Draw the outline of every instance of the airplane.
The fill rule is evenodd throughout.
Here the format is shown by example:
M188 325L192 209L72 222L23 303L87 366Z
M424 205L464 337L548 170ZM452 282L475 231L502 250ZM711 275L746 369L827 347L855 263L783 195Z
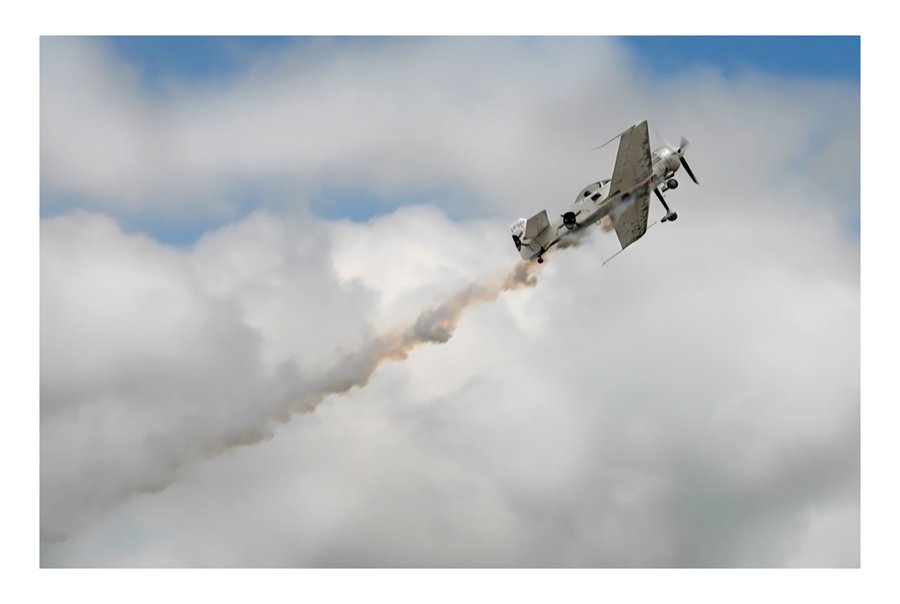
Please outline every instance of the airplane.
M695 184L699 184L683 155L688 142L683 136L678 147L662 146L651 153L647 122L644 120L630 127L603 145L608 144L619 138L619 146L611 178L588 184L578 195L575 201L567 210L551 223L545 209L528 219L520 218L510 226L513 241L522 258L543 263L543 255L554 245L608 216L616 232L623 250L643 236L647 229L651 191L656 195L667 213L661 222L676 221L677 213L671 211L662 193L677 188L679 183L673 176L681 166Z

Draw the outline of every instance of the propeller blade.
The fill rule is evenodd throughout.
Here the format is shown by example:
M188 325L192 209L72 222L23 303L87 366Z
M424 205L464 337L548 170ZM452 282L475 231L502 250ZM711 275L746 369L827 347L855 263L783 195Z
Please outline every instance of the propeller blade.
M680 140L678 151L679 154L683 154L684 149L688 146L689 142L683 135Z
M670 141L660 134L656 128L652 129L653 140L662 141L662 144L666 147L674 150L675 148L670 142Z
M694 175L687 162L683 156L680 156L680 160L683 167L695 184L699 184L698 180Z

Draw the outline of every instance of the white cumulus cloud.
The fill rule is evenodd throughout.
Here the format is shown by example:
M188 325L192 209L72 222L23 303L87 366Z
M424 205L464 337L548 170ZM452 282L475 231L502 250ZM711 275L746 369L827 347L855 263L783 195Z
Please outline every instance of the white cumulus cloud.
M859 88L835 82L695 73L657 80L634 70L624 49L611 40L417 39L298 44L221 83L176 82L154 95L142 88L138 71L95 40L52 39L42 42L42 184L53 198L72 197L41 225L41 560L47 566L859 566L859 242L851 220L858 212ZM597 230L583 245L552 254L532 287L501 291L518 258L505 226L518 215L560 210L589 181L609 176L613 151L584 151L643 116L666 137L689 136L688 158L702 185L687 182L668 196L681 218L658 226L604 268L600 262L617 249L614 235ZM229 216L234 185L266 182L260 210L209 230L190 246L172 247L124 224L132 213ZM368 221L320 218L309 208L312 197L342 186L383 200L384 208ZM407 348L412 333L431 343Z

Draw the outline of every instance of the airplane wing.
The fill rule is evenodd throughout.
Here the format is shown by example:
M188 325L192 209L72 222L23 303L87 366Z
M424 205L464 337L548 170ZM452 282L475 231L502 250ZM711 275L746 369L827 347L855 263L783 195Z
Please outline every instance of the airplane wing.
M644 235L647 229L649 212L650 190L645 187L630 194L623 195L621 203L617 204L610 212L613 224L621 245L623 249Z
M650 178L652 169L647 121L645 120L624 131L621 136L610 187L610 197L620 194L630 193L634 189L642 184Z
M641 237L646 232L649 212L649 199L650 189L646 186L652 174L652 168L647 121L643 120L622 133L610 186L610 198L621 194L621 199L610 212L613 224L623 249Z

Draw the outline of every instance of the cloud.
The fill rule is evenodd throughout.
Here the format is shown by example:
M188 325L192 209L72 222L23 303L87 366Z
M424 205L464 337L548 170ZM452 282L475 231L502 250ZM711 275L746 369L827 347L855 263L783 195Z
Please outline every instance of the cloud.
M203 240L190 256L168 250L141 236L128 236L106 217L78 213L45 222L42 274L46 296L43 371L51 376L43 384L46 473L42 539L49 543L63 540L94 512L137 494L156 493L174 483L182 466L272 438L274 423L289 421L294 414L313 412L325 397L364 386L384 362L401 361L422 344L448 342L465 310L473 305L494 300L505 291L534 286L539 265L520 261L504 272L474 281L419 314L412 322L351 344L357 349L328 358L328 339L353 333L338 311L333 325L323 325L314 308L359 310L359 304L345 298L346 291L328 292L334 274L319 267L310 274L299 265L314 260L321 249L306 243L288 244L285 227L264 214ZM65 433L73 422L86 416L100 423L98 439L73 443ZM297 342L285 337L282 320L297 330ZM80 481L82 470L95 475L91 481ZM88 339L92 344L88 350L76 351ZM109 277L116 281L112 288L102 282ZM311 320L292 319L299 313Z
M701 565L854 564L854 550L801 550L811 540L823 540L816 510L837 498L845 534L852 534L853 496L858 490L858 373L845 366L858 352L858 298L850 243L832 248L841 232L779 228L769 236L784 250L797 238L816 252L783 259L774 254L702 261L707 240L681 231L674 245L663 230L594 278L601 238L554 255L537 289L471 309L445 347L419 349L403 363L378 366L379 353L399 361L412 337L443 341L450 332L429 319L451 316L476 290L463 290L436 311L420 313L410 330L381 340L371 336L358 355L333 354L333 373L316 374L300 359L306 381L278 382L277 364L260 369L265 340L243 320L270 298L246 298L246 311L229 315L244 344L244 366L231 364L241 346L214 346L224 319L208 323L209 334L189 330L170 345L181 349L146 387L137 379L153 362L152 340L110 323L83 324L98 342L117 337L118 363L92 379L98 393L84 395L76 409L56 409L45 394L42 418L43 527L49 538L75 527L74 539L45 551L47 565L74 559L105 565L588 565ZM45 222L43 266L55 262L60 232L78 233L114 261L153 266L145 257L126 253L151 242L114 230L104 217L76 215ZM335 392L315 413L279 428L264 416L291 399L291 386L307 394ZM208 239L235 250L248 230L285 227L272 217L255 216ZM44 392L72 391L52 362L65 340L42 341ZM242 528L224 528L229 513L259 530L245 558L216 557L230 543L243 543ZM101 558L87 542L115 543L124 524L146 544L131 558L116 548ZM740 248L756 246L753 225L719 225ZM128 306L121 298L159 300L134 284L130 296L92 298L106 311ZM210 461L208 444L266 442ZM266 258L282 237L260 237L242 258ZM44 269L44 299L86 297L54 290L61 277ZM177 537L153 539L175 521L165 509L192 518ZM673 264L690 259L705 271L676 272L657 260L665 250ZM293 341L297 351L330 350L322 339ZM101 394L109 382L133 384L116 400ZM278 511L269 520L241 517L258 505ZM346 391L339 378L359 375L366 389ZM97 261L66 255L66 261L111 273ZM393 215L363 230L396 232ZM258 286L273 279L265 270L244 273ZM169 488L158 494L121 498L153 489L154 480ZM126 371L131 355L144 359L143 370ZM190 341L210 342L192 361ZM135 308L134 322L163 308ZM494 241L481 234L468 243L492 248ZM426 229L434 211L402 210L417 213ZM633 274L649 275L637 297ZM339 323L342 315L318 312L315 318ZM406 253L397 239L401 259L420 247L414 237ZM476 556L469 552L476 537L484 546ZM100 244L104 228L116 249ZM398 296L396 316L403 316L403 296ZM344 334L343 347L360 344ZM422 287L409 277L407 291ZM50 326L55 313L41 309ZM371 304L378 291L360 297Z
M846 212L857 207L858 89L827 82L750 78L728 81L706 72L653 81L630 71L621 49L611 41L423 40L318 43L263 60L241 77L202 88L179 82L156 98L142 91L137 73L92 40L42 41L42 100L58 89L61 73L92 75L73 79L70 97L55 95L42 114L42 186L83 196L88 211L67 211L41 222L41 401L42 565L50 566L859 566L859 244ZM658 227L602 269L599 263L617 249L615 237L599 228L579 246L557 252L543 268L538 285L497 296L517 259L505 225L544 206L552 213L611 165L612 157L580 152L620 129L632 111L673 138L690 137L689 159L703 186L688 183L669 195L681 219ZM120 226L129 211L223 213L234 180L271 178L288 184L268 208L208 232L190 247L174 248ZM368 222L320 219L307 210L311 190L336 184L406 199ZM130 145L156 144L169 151L146 164L120 156L112 168L102 158ZM62 120L73 98L81 107L107 107L115 120ZM470 212L460 214L449 190L471 194ZM370 111L357 115L351 91L362 91ZM291 422L279 424L289 401L301 402ZM86 137L94 131L98 154L83 153ZM134 126L146 118L154 135Z
M142 90L140 73L100 41L87 38L43 38L42 43L41 183L46 194L76 195L81 205L126 216L136 212L229 218L248 202L281 210L287 205L335 190L373 196L390 210L395 195L416 199L425 190L463 214L520 213L524 199L547 205L569 201L582 183L606 175L615 151L586 152L629 123L648 117L654 128L653 143L688 134L699 166L708 166L708 177L730 180L777 176L769 186L785 186L800 156L811 162L824 153L828 165L858 165L858 146L851 137L859 130L859 87L836 82L754 76L734 81L713 72L693 72L669 78L645 78L618 44L608 39L418 38L395 40L307 41L260 57L243 75L194 86L177 79L157 95Z

